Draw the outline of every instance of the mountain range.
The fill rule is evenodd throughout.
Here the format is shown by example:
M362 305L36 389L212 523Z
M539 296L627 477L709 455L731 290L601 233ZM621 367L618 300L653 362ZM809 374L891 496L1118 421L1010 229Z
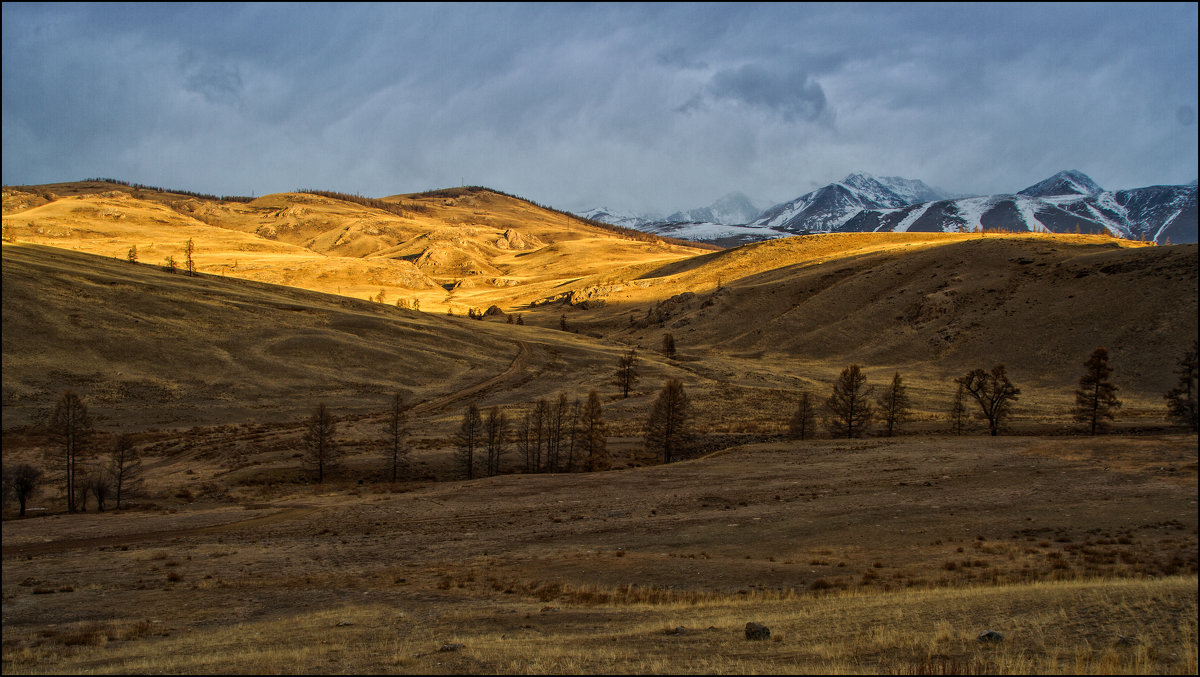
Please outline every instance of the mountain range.
M746 196L734 192L706 207L677 212L666 217L615 213L606 209L587 210L581 216L671 237L730 245L800 234L840 232L975 232L987 230L1108 234L1115 237L1164 243L1193 243L1197 241L1196 181L1186 185L1165 185L1113 191L1105 190L1083 172L1067 170L1013 193L978 196L953 196L914 179L875 176L857 171L838 181L751 215L756 209Z

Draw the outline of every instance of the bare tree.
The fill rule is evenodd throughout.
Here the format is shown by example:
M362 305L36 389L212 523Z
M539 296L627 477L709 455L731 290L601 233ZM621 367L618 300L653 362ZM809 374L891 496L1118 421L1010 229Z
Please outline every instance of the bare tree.
M646 425L645 438L645 449L662 456L664 463L669 463L680 457L684 451L690 436L689 425L689 402L681 381L671 378L665 385L654 404Z
M676 349L675 340L672 334L669 332L663 335L661 351L664 356L673 359L676 354Z
M534 472L533 457L534 459L533 442L533 417L531 412L527 412L520 420L516 426L515 435L517 450L521 457L524 465L524 472L529 473Z
M1098 347L1084 364L1085 369L1075 393L1074 419L1078 422L1088 424L1091 436L1108 428L1108 422L1115 418L1115 410L1123 406L1115 394L1118 388L1109 381L1112 371L1108 364L1108 354L1106 348Z
M965 389L961 382L956 381L957 385L956 394L948 414L953 432L957 435L961 435L964 430L967 418L965 403Z
M196 274L196 267L193 259L194 245L193 240L189 239L185 246L185 266L186 274L193 276Z
M1179 359L1175 372L1178 377L1177 385L1168 391L1164 396L1167 401L1168 418L1182 424L1189 426L1193 431L1197 431L1199 422L1198 417L1197 399L1198 389L1198 364L1199 366L1197 341L1194 340L1190 349Z
M19 516L24 517L26 513L27 502L36 492L40 484L43 474L42 470L28 464L20 464L3 469L3 480L6 496L10 495L19 503Z
M487 452L487 476L494 476L499 473L501 457L505 454L508 431L508 420L506 415L495 405L489 411L484 430Z
M396 392L392 398L384 431L388 451L391 463L391 481L396 482L401 473L408 471L409 449L407 442L407 408L404 403L402 393Z
M587 403L583 408L581 429L583 448L586 455L585 467L588 471L605 470L611 465L611 459L607 449L606 423L603 418L602 406L597 391L593 390L589 392Z
M579 429L582 404L577 398L571 403L567 417L566 424L566 472L572 472L574 468L575 453L579 439Z
M77 510L76 500L78 489L76 482L79 461L85 453L86 443L93 431L92 420L82 399L73 390L67 390L60 397L49 419L47 427L50 438L56 443L64 472L66 493L69 513Z
M1008 379L1004 364L996 364L989 373L981 369L977 369L956 380L977 403L981 409L980 417L987 421L990 434L996 436L1011 410L1012 402L1017 400L1020 392Z
M323 482L326 471L332 468L336 463L340 450L334 439L334 435L336 431L336 420L322 401L307 423L305 433L302 439L304 451L304 458L308 466L316 470L318 483Z
M112 479L114 495L117 510L121 509L123 501L141 490L144 484L142 462L139 454L133 444L131 436L127 434L121 434L115 440L109 464L109 473Z
M484 432L484 424L478 406L472 402L464 415L455 439L459 448L458 455L468 481L474 477L475 453L482 441Z
M566 425L569 413L569 403L565 393L560 393L559 397L554 404L550 405L547 423L545 471L550 472L558 472L567 431Z
M804 440L812 431L815 410L810 395L807 390L800 390L797 407L789 423L789 436L795 439Z
M878 411L886 426L886 436L891 437L902 422L907 421L910 411L911 401L907 393L907 387L903 384L902 377L896 372L891 383L878 399Z
M541 398L536 404L532 416L531 427L533 446L533 472L544 472L543 461L543 447L547 442L547 432L551 415L550 406L547 400Z
M868 430L873 416L873 411L870 398L874 388L866 385L866 378L859 365L853 364L843 370L834 385L832 395L825 401L826 425L833 437L843 437L850 438L859 437Z
M618 363L618 369L616 373L615 383L622 391L622 397L627 398L631 389L635 386L639 378L637 367L637 355L636 348L631 348L627 353L623 354Z
M107 469L103 468L96 468L87 474L86 481L86 491L91 493L96 499L98 511L103 512L106 506L108 499L113 495L115 487L114 486L113 478Z

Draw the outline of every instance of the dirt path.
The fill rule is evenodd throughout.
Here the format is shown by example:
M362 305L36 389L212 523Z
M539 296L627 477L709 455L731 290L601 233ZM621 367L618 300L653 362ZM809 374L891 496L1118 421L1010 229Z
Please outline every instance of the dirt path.
M469 387L435 398L420 403L412 407L408 412L412 413L423 413L435 410L480 392L498 384L518 374L528 366L528 360L531 353L529 345L526 341L517 341L518 347L518 352L508 367L502 372L490 378Z
M165 540L175 538L227 531L251 527L258 527L306 517L325 508L304 506L286 509L267 515L209 526L89 538L73 539L3 547L3 559L9 559L20 556L61 552L74 549L108 547Z

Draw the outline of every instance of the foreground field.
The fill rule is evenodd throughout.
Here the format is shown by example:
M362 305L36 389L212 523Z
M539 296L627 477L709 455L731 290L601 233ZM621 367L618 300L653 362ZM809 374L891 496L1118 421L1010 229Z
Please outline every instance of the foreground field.
M223 502L181 502L163 510L47 517L4 523L4 672L944 672L1196 672L1196 437L1166 436L1104 438L978 438L928 437L749 445L678 464L581 475L516 475L457 483L244 489ZM741 631L752 620L772 629L770 642L747 642ZM1006 635L996 645L975 640L987 628Z

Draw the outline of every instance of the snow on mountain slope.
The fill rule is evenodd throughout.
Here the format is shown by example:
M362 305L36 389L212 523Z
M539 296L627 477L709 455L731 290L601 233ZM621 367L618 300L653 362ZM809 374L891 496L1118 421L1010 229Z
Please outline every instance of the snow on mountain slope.
M1019 195L1034 197L1042 197L1062 195L1073 195L1096 196L1104 190L1088 176L1077 170L1064 170L1038 183L1028 187L1018 192Z
M856 173L787 202L774 205L742 225L736 222L749 201L736 192L706 208L678 212L665 219L611 214L596 209L584 214L592 218L682 239L748 241L798 234L830 232L975 232L986 230L1073 233L1103 233L1122 238L1152 240L1161 244L1197 242L1197 185L1155 186L1107 192L1083 172L1067 169L1014 194L951 198L916 180Z

